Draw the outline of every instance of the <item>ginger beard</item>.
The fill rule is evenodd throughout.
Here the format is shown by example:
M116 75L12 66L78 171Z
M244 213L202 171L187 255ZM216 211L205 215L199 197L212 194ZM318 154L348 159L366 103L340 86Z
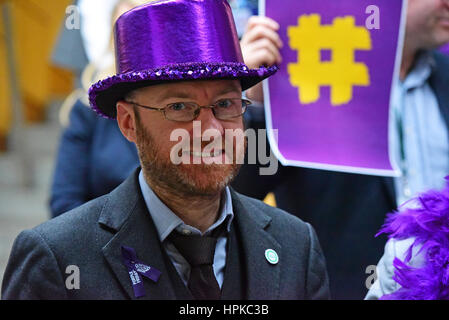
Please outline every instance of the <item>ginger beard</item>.
M226 186L231 183L239 171L241 164L236 163L238 149L242 153L246 148L246 137L243 148L237 148L234 138L233 149L233 161L229 164L224 163L220 164L213 163L209 164L202 163L198 164L182 164L177 165L172 162L170 158L170 151L163 142L159 145L142 125L138 113L136 113L136 144L143 172L146 179L158 185L171 190L179 194L187 196L213 196L223 191ZM209 143L202 143L202 150Z

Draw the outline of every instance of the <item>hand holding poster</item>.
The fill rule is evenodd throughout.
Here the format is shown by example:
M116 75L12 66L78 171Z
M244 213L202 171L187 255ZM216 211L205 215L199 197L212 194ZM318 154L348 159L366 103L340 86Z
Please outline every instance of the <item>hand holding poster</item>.
M268 16L280 24L279 34L284 44L281 53L283 61L277 74L264 83L264 88L267 124L271 147L282 164L329 170L388 176L399 175L395 165L391 160L389 149L389 109L392 86L400 65L404 18L404 2L400 0L347 0L343 1L325 0L285 0L281 2L274 0L260 0L260 14ZM273 129L279 130L277 139L272 133Z

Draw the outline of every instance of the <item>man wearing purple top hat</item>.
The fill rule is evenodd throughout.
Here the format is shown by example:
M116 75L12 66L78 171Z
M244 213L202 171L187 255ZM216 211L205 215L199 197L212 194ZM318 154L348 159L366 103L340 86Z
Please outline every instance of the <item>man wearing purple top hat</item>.
M89 91L91 106L101 116L116 119L123 135L137 146L141 165L126 181L110 193L32 229L22 232L15 241L3 281L2 299L329 299L328 280L324 258L313 228L296 217L235 192L228 185L239 169L236 159L241 156L243 143L236 143L231 150L220 144L209 150L200 140L199 150L195 148L195 139L211 131L228 142L227 132L243 130L242 116L250 101L242 100L242 92L274 73L277 67L250 69L244 64L230 8L226 0L162 0L135 8L120 17L115 28L117 75L98 82ZM188 139L187 147L173 152L180 141L172 138L173 132L185 132ZM172 160L177 155L184 160L178 164ZM190 149L190 139L194 146Z

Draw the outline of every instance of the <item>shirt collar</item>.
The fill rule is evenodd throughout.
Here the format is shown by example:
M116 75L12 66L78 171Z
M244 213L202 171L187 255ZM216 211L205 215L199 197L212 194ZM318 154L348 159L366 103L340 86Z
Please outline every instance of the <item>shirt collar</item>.
M144 178L142 169L139 174L139 183L146 205L156 227L161 242L163 242L174 229L182 233L202 235L201 231L196 228L186 224L169 208L162 202L146 182ZM227 223L226 227L228 232L230 231L230 227L234 216L230 191L228 186L226 187L222 195L221 202L220 216L215 223L208 228L204 234L208 234L223 223Z
M404 89L408 90L416 88L424 85L428 80L432 73L435 66L435 61L433 56L430 51L425 51L418 53L416 62L413 68L406 78L403 83Z

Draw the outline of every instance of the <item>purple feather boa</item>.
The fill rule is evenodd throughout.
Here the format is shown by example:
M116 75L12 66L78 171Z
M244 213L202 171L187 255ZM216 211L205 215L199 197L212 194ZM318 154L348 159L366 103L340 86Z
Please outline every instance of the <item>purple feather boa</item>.
M387 217L386 222L378 234L386 233L391 238L399 240L410 238L416 239L407 251L404 261L396 258L393 263L395 270L394 280L402 287L390 295L385 295L380 299L389 300L449 300L449 178L446 177L446 187L441 191L429 191L406 203L399 208L399 213L390 213ZM420 248L418 252L424 254L425 262L422 267L412 267L408 264L412 257L412 251L414 247ZM413 207L408 206L412 201Z

